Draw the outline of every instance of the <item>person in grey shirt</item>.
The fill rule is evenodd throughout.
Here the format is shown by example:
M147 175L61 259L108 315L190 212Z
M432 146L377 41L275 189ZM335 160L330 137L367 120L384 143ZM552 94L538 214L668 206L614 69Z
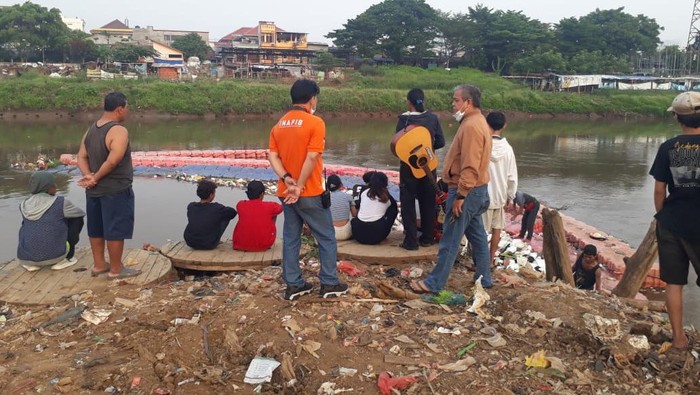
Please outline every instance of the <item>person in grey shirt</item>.
M126 119L129 111L126 96L120 92L111 92L104 97L104 112L100 119L92 124L82 139L78 156L78 165L83 175L78 184L86 189L87 229L94 261L93 277L106 272L111 280L137 276L142 272L138 270L124 267L122 260L125 239L132 239L134 224L134 194L132 189L133 171L128 131L121 123ZM111 262L106 262L104 255L105 245Z

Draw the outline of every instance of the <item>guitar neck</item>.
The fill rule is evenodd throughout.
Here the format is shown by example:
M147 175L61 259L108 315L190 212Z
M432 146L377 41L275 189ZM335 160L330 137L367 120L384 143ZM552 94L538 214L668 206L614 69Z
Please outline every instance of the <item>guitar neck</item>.
M421 166L422 169L426 174L431 184L435 190L437 194L442 195L444 192L440 189L434 176L432 170L428 167L427 163Z

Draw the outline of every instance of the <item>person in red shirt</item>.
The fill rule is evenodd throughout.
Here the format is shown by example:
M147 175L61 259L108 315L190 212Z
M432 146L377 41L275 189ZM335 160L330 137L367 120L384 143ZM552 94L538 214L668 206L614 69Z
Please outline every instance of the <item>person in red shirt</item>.
M262 182L255 180L248 183L246 193L250 200L238 202L236 208L239 218L233 233L233 249L237 250L254 252L267 250L274 244L276 237L276 227L275 222L277 215L281 214L283 209L281 204L274 202L264 202L265 187Z

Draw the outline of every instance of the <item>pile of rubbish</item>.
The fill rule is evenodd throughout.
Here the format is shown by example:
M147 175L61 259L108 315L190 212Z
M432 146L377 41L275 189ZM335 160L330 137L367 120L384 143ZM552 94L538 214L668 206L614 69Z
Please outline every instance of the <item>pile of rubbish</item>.
M685 352L671 348L667 316L630 307L617 298L579 291L563 284L544 282L537 269L539 260L512 239L502 250L510 263L494 273L495 287L487 290L469 281L471 274L459 261L455 266L445 293L423 296L408 291L408 282L432 270L431 261L401 266L368 265L344 260L338 265L339 277L350 285L349 295L325 300L312 294L291 302L282 299L281 267L208 276L192 273L174 274L144 289L125 281L113 283L108 290L97 295L89 291L67 296L50 307L9 305L0 307L0 393L92 393L189 394L238 393L335 394L346 392L369 394L440 394L478 392L510 394L554 393L559 394L612 393L682 394L700 391L700 367L697 350ZM303 276L317 286L318 260L309 256L302 261Z

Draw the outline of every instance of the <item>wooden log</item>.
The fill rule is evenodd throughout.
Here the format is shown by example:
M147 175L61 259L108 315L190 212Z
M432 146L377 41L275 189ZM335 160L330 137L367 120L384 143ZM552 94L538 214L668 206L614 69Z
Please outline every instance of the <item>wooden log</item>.
M621 297L618 299L631 307L641 310L644 310L656 312L666 312L666 307L665 302L661 301L640 300Z
M544 208L542 211L542 215L544 227L543 232L544 236L543 249L543 254L545 259L546 275L548 281L553 281L556 279L575 287L572 270L572 265L569 258L568 245L562 219L557 211Z
M613 294L622 298L634 298L644 282L647 275L658 255L658 246L656 236L656 220L654 219L651 223L647 232L641 243L633 255L625 261L625 270L621 279L618 284L612 291Z

